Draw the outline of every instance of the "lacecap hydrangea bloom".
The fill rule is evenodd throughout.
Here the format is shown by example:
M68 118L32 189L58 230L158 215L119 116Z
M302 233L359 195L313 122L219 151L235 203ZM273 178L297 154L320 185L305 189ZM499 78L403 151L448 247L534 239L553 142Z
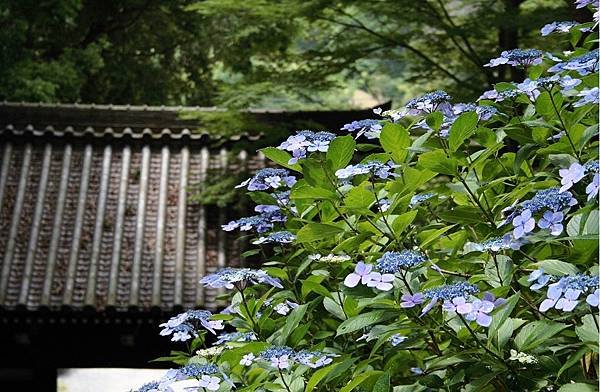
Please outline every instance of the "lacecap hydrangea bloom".
M287 221L287 216L278 209L263 209L264 212L258 215L247 217L243 217L239 219L231 221L225 225L221 226L224 231L231 231L238 229L241 231L247 231L254 230L259 233L262 233L270 230L274 227L275 223L281 223Z
M297 237L288 231L279 231L277 232L270 233L266 236L263 236L251 242L254 244L277 243L280 244L288 244L294 242L295 238Z
M451 101L451 96L445 92L440 90L438 90L426 94L420 97L412 99L405 105L408 110L408 115L414 115L412 116L427 114L437 111L448 112L451 108L450 99Z
M466 297L479 292L479 288L472 284L465 282L457 282L457 283L442 285L424 291L423 296L431 301L423 308L421 315L423 315L430 311L432 307L438 303L441 300L449 302L458 297Z
M265 168L257 171L255 175L235 187L240 188L245 187L249 191L262 191L270 189L290 188L296 181L296 177L291 175L288 170L284 169L269 168Z
M426 261L425 255L418 251L406 250L398 252L386 252L376 261L377 268L380 272L392 274L414 267Z
M572 59L562 60L558 59L558 63L548 69L548 72L555 73L570 71L575 71L579 73L579 75L584 76L594 72L598 72L599 68L598 57L597 51L593 50L582 55L571 58Z
M288 163L293 164L297 163L300 159L306 158L307 154L311 152L327 152L331 141L335 138L335 134L328 132L316 132L305 130L297 132L297 134L289 137L278 147L279 149L291 152L292 156Z
M230 289L235 288L241 291L246 288L249 284L266 284L278 288L283 288L279 280L279 279L269 276L265 271L261 270L246 268L224 268L217 272L206 276L199 281L207 287L216 288L225 288Z
M342 169L337 170L335 173L336 177L343 180L347 179L351 179L356 176L367 174L372 177L376 177L380 179L386 179L390 177L396 177L397 175L392 171L399 166L391 162L385 163L378 161L367 161L369 162L350 165Z
M307 366L314 369L330 364L337 355L318 351L310 351L306 350L296 351L289 347L285 346L273 346L259 353L259 354L256 360L261 360L269 362L272 367L279 369L288 369L295 363Z
M357 138L364 134L368 139L375 139L379 137L383 128L379 120L371 119L367 119L363 120L353 121L350 123L345 125L340 129L349 132L356 132L356 136Z
M212 333L216 334L215 330L224 328L221 320L210 320L212 313L206 310L189 310L170 318L167 322L160 324L159 326L163 328L159 335L164 336L172 335L172 341L187 341L193 337L198 336L197 331L200 325Z
M522 67L527 67L539 64L542 62L543 52L536 49L513 49L511 50L503 51L500 56L500 57L492 59L489 63L485 64L486 67L494 67L505 64Z
M258 340L254 332L233 332L231 333L226 333L218 335L215 345L220 345L224 343L233 342L248 342Z
M563 311L568 312L572 311L580 302L579 297L587 293L595 293L600 287L600 277L591 275L579 274L574 275L569 275L561 277L558 281L549 285L547 291L545 300L541 303L539 308L540 312L545 312L552 308ZM596 302L594 296L589 297L588 303L593 307Z

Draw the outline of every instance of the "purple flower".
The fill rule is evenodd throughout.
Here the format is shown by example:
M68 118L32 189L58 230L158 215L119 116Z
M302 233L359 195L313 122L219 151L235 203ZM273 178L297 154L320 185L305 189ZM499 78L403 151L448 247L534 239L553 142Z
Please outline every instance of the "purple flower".
M502 298L496 298L493 294L489 292L485 292L483 298L484 301L488 301L493 303L494 307L498 307L506 303L506 299Z
M412 99L405 105L408 110L408 115L419 115L431 113L435 111L439 111L448 113L452 110L450 103L451 97L446 92L439 90L425 94L420 97Z
M283 187L291 187L296 181L296 177L290 175L288 171L284 169L265 168L257 171L255 175L235 187L238 188L246 187L250 191L262 191L270 189L277 189Z
M357 175L368 174L372 177L377 177L381 179L386 179L391 176L395 177L399 175L393 173L393 169L400 167L391 162L385 163L378 161L367 161L369 162L350 165L342 169L337 170L335 173L336 177L343 180L352 178Z
M422 293L416 293L412 295L410 294L403 294L401 298L402 302L401 301L400 305L402 308L411 308L419 304L423 303L424 299L424 297Z
M462 315L468 314L473 311L472 303L468 302L464 297L456 297L449 301L445 301L442 306L443 309L448 312L454 312L458 313Z
M304 130L299 132L295 135L291 136L278 147L279 149L288 151L292 153L292 157L288 163L293 164L297 163L300 159L306 158L308 152L327 152L330 143L335 137L334 133L324 132L315 132Z
M580 164L575 162L567 169L560 169L559 174L561 178L561 182L562 186L559 191L559 193L563 193L569 189L575 184L579 182L585 175L585 167Z
M283 288L279 280L268 275L265 271L261 270L246 268L225 268L204 277L199 281L207 287L216 288L227 288L229 289L236 288L241 291L251 283L256 284L267 284L279 288Z
M202 387L210 391L216 391L219 389L221 380L217 377L206 375L202 375L200 380L199 381L198 386Z
M541 32L541 36L546 36L554 32L564 33L568 33L577 23L572 21L562 21L560 22L553 22L542 27Z
M550 233L555 236L557 236L561 234L563 230L563 226L562 222L564 218L563 212L558 212L546 211L543 216L538 222L538 226L543 229L550 229Z
M393 282L395 278L393 274L382 274L378 272L371 272L368 276L369 281L365 284L369 287L373 287L379 290L385 291L389 291L393 288L393 284L390 282Z
M471 321L475 320L478 325L485 327L489 327L493 318L489 314L495 307L493 303L487 300L483 300L475 299L472 303L472 311L464 317Z
M294 241L296 237L291 233L287 231L281 231L277 232L270 233L265 237L261 237L251 242L254 244L275 243L282 244L288 244Z
M283 355L279 357L273 357L269 360L271 360L271 365L276 368L279 369L286 369L290 367L289 359L289 355Z
M600 104L600 90L598 87L594 87L590 89L584 89L576 96L583 97L573 104L574 107L580 107L588 104L592 104L596 105Z
M369 274L372 272L373 265L362 263L364 262L358 262L355 268L354 272L347 275L344 281L344 285L348 287L352 288L357 286L360 281L362 284L366 284L369 282L370 278Z
M581 294L581 290L577 290L568 288L565 292L563 297L558 299L554 307L558 310L563 310L568 312L572 311L579 302L578 299Z
M378 138L382 130L382 126L379 120L371 119L367 119L363 120L353 121L352 122L343 126L340 130L345 130L351 132L358 131L356 136L357 138L363 134L369 139L373 139Z
M596 289L595 291L587 296L586 301L589 305L593 307L597 307L599 306L600 298L600 289Z
M586 189L586 193L588 196L587 200L589 201L598 196L600 185L600 175L599 173L595 173L591 183L587 185Z
M532 284L529 289L536 291L546 286L549 282L551 278L551 276L549 275L545 275L543 269L539 269L534 271L528 276L527 281L531 282L535 281L536 283Z
M598 72L598 57L596 51L591 51L582 55L563 61L557 58L551 58L555 61L559 61L558 63L548 69L548 72L554 73L573 70L578 72L580 75L584 76L594 72Z
M577 9L585 7L591 4L595 5L597 8L598 4L598 0L576 0L575 3Z
M531 211L528 208L519 215L514 218L512 222L515 228L513 232L515 239L518 239L522 237L527 233L531 232L535 226L535 221L532 217Z
M403 336L399 334L395 334L391 336L390 336L388 340L391 344L394 347L400 344L406 340L408 338L405 336Z
M419 317L421 317L428 313L437 303L438 301L437 297L434 297L422 310L422 311Z
M500 56L500 57L490 60L491 61L483 66L488 67L494 67L505 64L516 66L526 67L539 64L542 62L542 57L543 53L539 50L533 49L511 49L513 50L503 51Z

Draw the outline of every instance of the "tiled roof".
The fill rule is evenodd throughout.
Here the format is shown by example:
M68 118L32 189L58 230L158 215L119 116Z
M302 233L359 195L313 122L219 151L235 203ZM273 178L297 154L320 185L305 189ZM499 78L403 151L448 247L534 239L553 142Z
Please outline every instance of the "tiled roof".
M22 305L29 309L70 307L159 309L170 310L176 307L215 306L216 291L199 287L198 277L221 266L239 264L241 243L233 237L228 238L219 226L231 218L229 209L203 206L190 200L189 188L202 183L207 175L237 173L242 170L254 171L265 163L261 155L242 151L234 156L224 148L210 150L205 137L191 131L196 125L177 119L178 108L149 108L8 104L0 104L0 309L13 309ZM123 135L127 132L131 135L163 135L157 138L104 138L105 134ZM364 117L364 113L348 112L339 122Z

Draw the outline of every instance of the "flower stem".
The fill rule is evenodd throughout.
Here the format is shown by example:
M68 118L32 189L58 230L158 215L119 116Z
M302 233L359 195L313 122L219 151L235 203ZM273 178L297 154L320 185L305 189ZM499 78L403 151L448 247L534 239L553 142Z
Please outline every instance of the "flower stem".
M500 286L502 286L504 285L499 268L499 264L498 263L496 254L493 251L491 254L494 262L497 274L499 280Z
M578 160L579 161L581 161L581 158L571 138L568 130L557 107L552 94L551 90L546 89L546 90L549 94L550 100L556 114L559 120L571 147L574 153Z
M284 377L283 372L278 368L279 373L283 384L288 392L291 392L291 390L289 386L285 380Z
M258 326L255 321L253 316L250 311L244 294L244 290L242 289L237 290L241 293L242 303L250 319L252 326L253 331L259 334L259 330Z

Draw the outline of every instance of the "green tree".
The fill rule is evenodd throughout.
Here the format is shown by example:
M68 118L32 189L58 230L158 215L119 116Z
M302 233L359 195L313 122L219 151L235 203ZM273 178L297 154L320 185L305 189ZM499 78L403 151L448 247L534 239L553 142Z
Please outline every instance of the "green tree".
M212 79L208 26L201 15L184 10L190 2L186 0L54 0L41 2L29 0L0 0L0 99L51 102L83 102L141 104L211 104L215 89Z
M552 42L541 43L538 27L553 20L585 19L585 15L578 15L575 9L563 0L390 0L368 1L348 0L334 1L312 0L305 1L285 0L205 0L191 7L215 21L222 45L215 50L230 83L222 85L222 99L229 104L243 106L257 104L257 97L265 97L273 103L275 97L290 97L310 103L312 99L306 98L308 90L326 91L338 87L352 85L382 97L401 98L404 89L412 94L443 87L460 99L473 99L482 88L502 80L514 80L522 76L507 68L495 70L483 66L500 51L518 47L548 47ZM327 96L320 94L313 103L322 104ZM412 87L418 81L420 88Z

